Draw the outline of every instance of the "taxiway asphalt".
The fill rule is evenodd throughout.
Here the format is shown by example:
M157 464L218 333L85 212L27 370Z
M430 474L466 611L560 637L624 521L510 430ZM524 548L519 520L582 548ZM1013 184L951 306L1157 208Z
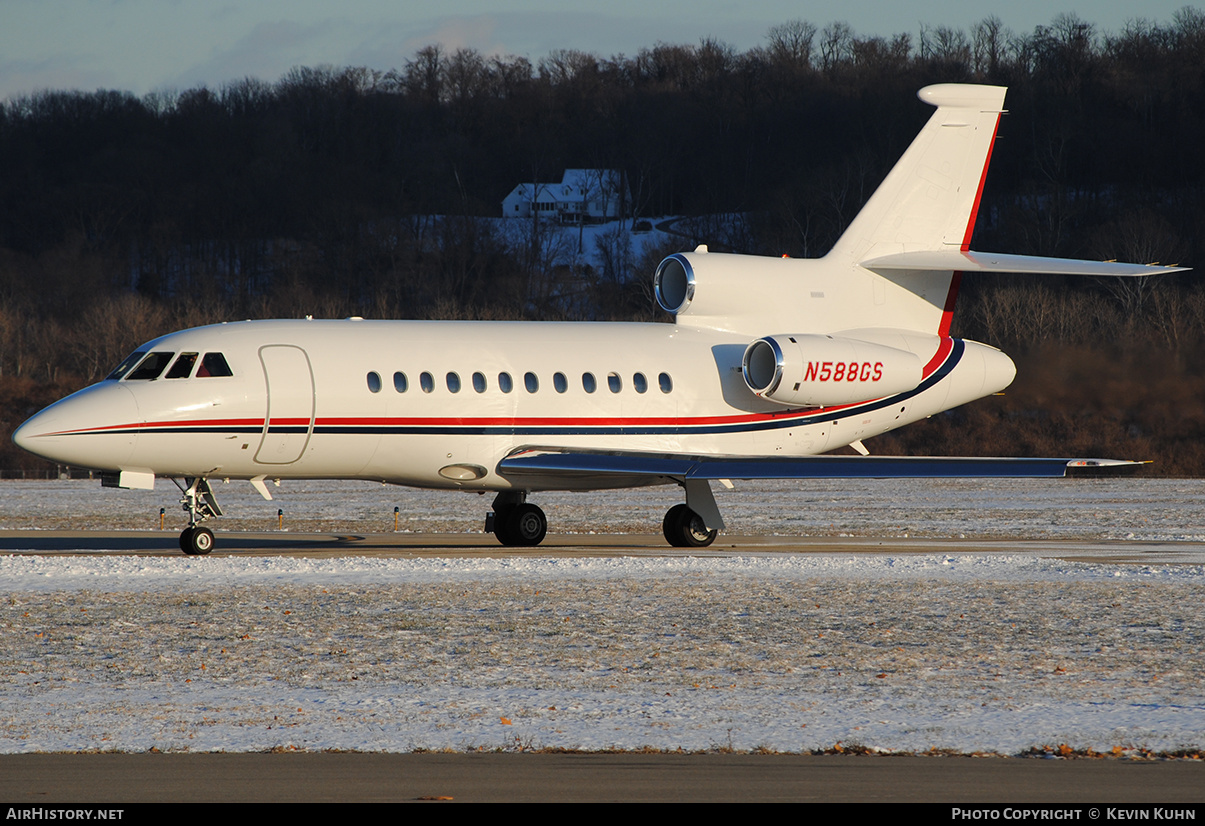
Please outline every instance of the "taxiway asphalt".
M314 558L360 556L372 557L475 558L529 557L670 557L731 557L755 554L962 554L1029 555L1078 561L1108 561L1120 564L1205 564L1205 543L1186 541L1066 539L1023 539L743 536L723 536L708 548L670 548L658 534L550 534L542 545L530 548L503 547L491 535L480 533L419 533L251 532L216 532L217 546L212 555L301 556ZM0 530L0 553L18 553L90 555L99 553L156 556L180 555L176 533L168 531L88 531Z

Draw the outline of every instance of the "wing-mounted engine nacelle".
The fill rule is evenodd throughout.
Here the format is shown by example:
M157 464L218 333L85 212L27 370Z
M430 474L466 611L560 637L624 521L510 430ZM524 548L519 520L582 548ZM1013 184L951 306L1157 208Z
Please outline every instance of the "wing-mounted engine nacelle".
M833 406L869 400L908 391L918 386L922 377L922 365L919 357L910 352L861 340L814 334L770 335L752 342L744 352L742 368L746 384L756 395L781 404L795 406Z

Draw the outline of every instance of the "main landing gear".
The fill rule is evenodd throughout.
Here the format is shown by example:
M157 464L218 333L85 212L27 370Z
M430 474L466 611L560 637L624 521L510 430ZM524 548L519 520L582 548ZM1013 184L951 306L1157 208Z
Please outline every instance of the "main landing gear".
M665 515L663 522L663 536L672 547L705 547L711 545L719 532L715 529L708 529L702 518L685 504L677 504L670 508Z
M539 545L547 534L547 519L543 511L537 506L526 502L526 492L503 491L495 497L492 510L486 517L486 532L493 532L501 543L508 546L531 547Z
M526 502L526 492L507 491L498 493L493 503L493 510L487 514L485 531L494 533L500 543L507 546L532 547L539 545L547 534L547 520L545 514L539 507ZM685 504L677 504L668 510L663 521L663 536L672 547L706 547L713 543L718 534L718 529L709 529L701 516Z
M182 485L179 480L172 479L182 491L181 503L183 508L189 515L189 526L181 533L179 541L181 549L186 555L206 555L213 549L215 542L213 531L199 525L202 520L223 515L207 479L199 477L187 477Z

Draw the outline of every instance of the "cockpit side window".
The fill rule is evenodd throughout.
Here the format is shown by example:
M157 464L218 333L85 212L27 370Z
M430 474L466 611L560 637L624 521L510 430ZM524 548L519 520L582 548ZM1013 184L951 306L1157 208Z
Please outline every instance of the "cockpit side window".
M156 351L149 354L127 377L126 381L147 380L153 380L159 377L174 356L173 352Z
M185 352L180 355L164 377L167 379L188 378L197 359L198 353L191 353Z
M201 365L196 374L196 378L207 377L226 377L234 375L222 353L218 352L205 353L201 361Z
M118 367L107 376L105 380L118 380L146 355L146 351L136 351L125 358Z

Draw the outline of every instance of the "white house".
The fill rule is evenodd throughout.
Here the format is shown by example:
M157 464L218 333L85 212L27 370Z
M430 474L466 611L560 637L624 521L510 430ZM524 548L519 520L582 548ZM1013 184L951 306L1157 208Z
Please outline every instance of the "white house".
M516 186L502 202L502 217L531 218L534 212L542 219L555 220L562 223L601 222L614 219L623 215L630 200L630 195L620 171L601 169L566 169L560 183L523 183Z

